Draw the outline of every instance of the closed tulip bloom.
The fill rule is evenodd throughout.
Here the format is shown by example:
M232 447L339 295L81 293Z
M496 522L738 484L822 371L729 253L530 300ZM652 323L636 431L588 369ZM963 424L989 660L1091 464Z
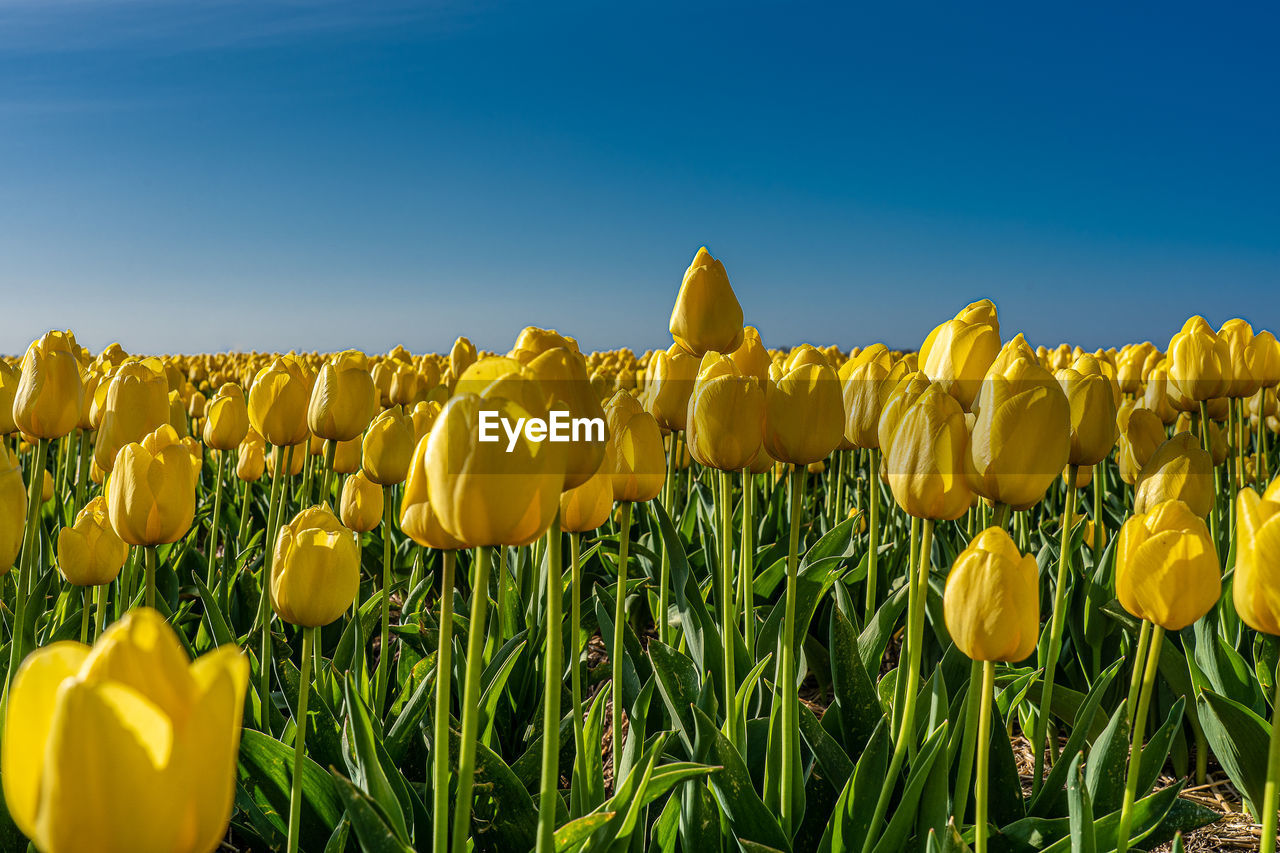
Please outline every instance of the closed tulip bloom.
M0 444L0 577L9 572L21 548L24 534L27 506L27 490L23 481L17 454L11 451L6 444Z
M1000 373L992 372L985 380L975 409L978 413L972 428L971 450L973 491L993 502L1005 503L1017 510L1027 509L1042 499L1046 491L1068 463L1071 441L1071 408L1062 389L1052 375L1036 361L1017 357Z
M1056 377L1068 401L1070 410L1070 446L1068 463L1079 466L1093 466L1107 457L1114 446L1118 435L1116 397L1112 390L1112 383L1102 374L1082 374L1071 367L1057 371Z
M1255 630L1272 635L1280 635L1280 478L1276 478L1261 498L1252 488L1244 488L1237 497L1238 541L1233 581L1233 599L1236 610L1244 622Z
M203 430L204 443L210 448L224 451L233 450L243 441L249 430L248 406L242 390L239 385L228 383L222 386L207 408L207 415Z
M895 379L892 372L885 382L887 387L886 398L877 427L877 439L882 452L887 453L897 432L902 416L916 401L931 384L923 373L916 371Z
M865 365L873 363L878 364L887 373L893 363L892 355L886 346L882 343L875 343L851 355L839 368L837 372L843 386L855 370Z
M155 610L144 608L131 611L108 628L92 649L76 642L57 642L33 652L23 663L12 682L4 728L2 770L5 799L16 826L44 853L80 853L84 851L133 851L137 853L210 853L220 846L231 817L245 691L249 673L248 662L234 645L225 646L190 663L174 632Z
M508 357L492 356L480 359L469 367L457 380L456 395L473 394L485 399L500 398L514 401L532 416L543 417L548 413L547 395L531 369Z
M351 475L360 470L362 459L362 439L358 437L351 440L338 442L334 462L334 471L339 474Z
M310 434L307 421L308 405L311 393L309 377L304 367L294 356L282 356L274 359L256 374L249 393L248 408L250 424L269 443L276 446L292 446L307 440Z
M920 348L919 357L922 370L928 377L957 399L966 410L971 406L979 391L984 377L1001 349L999 325L995 305L989 300L983 300L971 304L957 314L955 318L939 325L928 336Z
M629 502L643 502L655 498L661 491L666 477L667 463L661 430L653 416L640 407L639 402L627 392L618 391L605 406L608 434L606 456L611 471L614 500Z
M1142 468L1136 486L1134 513L1144 513L1163 502L1177 500L1184 502L1194 513L1202 518L1208 515L1214 500L1213 469L1209 453L1202 449L1199 441L1192 433L1182 432L1165 441Z
M947 520L958 518L968 510L972 502L972 492L965 476L965 457L968 451L968 435L964 413L956 400L935 384L931 384L903 414L885 459L888 482L896 501L909 515L924 519Z
M187 403L187 414L194 419L205 418L208 402L206 397L202 392L198 391L193 392Z
M894 388L894 383L888 381L889 370L882 362L873 360L860 364L848 373L843 385L842 394L845 413L844 437L856 448L879 448L879 422L885 406Z
M1122 417L1118 417L1120 430L1117 455L1120 475L1124 482L1131 486L1135 485L1143 467L1156 451L1166 440L1165 428L1159 417L1147 408L1133 408Z
M167 423L172 426L180 438L188 437L188 429L186 407L178 391L169 391L168 398L169 403Z
M758 380L742 375L732 359L715 352L709 352L703 357L697 380L690 398L687 420L687 441L692 456L702 465L724 471L737 471L747 467L756 456L762 443L765 403L765 393Z
M276 473L276 461L278 457L283 459L283 475L290 477L295 477L301 474L304 466L306 455L300 446L293 446L291 454L290 448L274 447L266 456L266 469L268 474L274 478Z
M1144 386L1145 379L1143 369L1146 357L1154 346L1147 342L1142 345L1125 347L1121 352L1117 360L1117 380L1122 392L1126 394L1137 394L1141 392Z
M475 347L467 337L458 337L452 347L449 356L449 368L454 377L460 377L477 359L477 352Z
M684 276L670 319L669 330L676 342L697 359L709 351L732 353L743 341L743 311L731 286L723 264L702 247L698 251Z
M317 506L303 510L281 528L276 542L271 569L270 597L273 610L284 622L303 627L321 627L334 621L350 607L359 591L360 548L355 534L341 523L327 506Z
M654 417L662 429L671 431L686 430L689 404L700 365L700 359L674 345L669 351L656 353L652 365L651 381L645 388L647 402L645 407Z
M131 443L122 448L106 484L106 493L111 524L122 540L131 545L148 546L176 542L188 532L193 521L195 506L196 467L188 450L181 442L172 427L165 424L138 443Z
M341 521L345 526L358 533L369 532L376 528L382 519L384 504L383 488L369 479L363 471L358 471L346 479L342 489L340 505Z
M83 400L83 386L77 346L69 333L51 331L30 345L23 359L12 405L12 417L17 428L32 438L56 439L69 434L78 424Z
M41 504L48 503L53 497L55 487L52 475L47 468L42 473Z
M1001 527L990 527L975 537L956 559L947 578L943 600L945 622L953 640L961 651L972 660L1020 662L1034 653L1040 632L1039 615L1039 575L1037 562L1033 556L1020 554L1010 535Z
M1133 615L1171 631L1177 631L1197 621L1217 604L1221 589L1220 567L1208 528L1200 517L1182 501L1170 500L1155 505L1148 510L1137 510L1121 529L1116 547L1116 592L1122 606Z
M245 482L256 482L263 476L265 465L265 451L262 444L254 442L245 442L240 445L237 463L236 472L238 479Z
M755 327L747 326L743 330L743 340L740 346L732 352L730 356L742 374L755 377L760 380L762 384L768 380L771 361L768 351L764 346L758 331Z
M0 360L0 436L5 436L18 431L17 426L13 418L13 405L20 378L19 370L3 360Z
M426 455L428 440L425 435L415 447L401 502L400 527L403 532L419 545L440 550L460 550L466 546L442 527L438 516L430 505Z
M1176 387L1181 397L1191 401L1204 401L1224 396L1229 389L1233 378L1230 356L1227 342L1216 334L1202 317L1194 316L1187 321L1180 332L1171 339L1168 350L1169 382Z
M1253 346L1254 334L1252 327L1247 321L1237 318L1227 320L1218 331L1219 338L1226 343L1230 373L1230 379L1224 396L1234 398L1245 398L1256 392L1261 385L1256 362L1259 351Z
M1280 343L1270 331L1263 331L1255 335L1250 346L1253 351L1251 361L1259 386L1264 389L1274 389L1280 382Z
M100 494L87 504L77 515L74 526L60 528L57 543L59 569L68 582L78 586L94 586L112 582L118 575L129 553L129 547L116 533L110 523L106 498Z
M447 532L468 547L505 545L514 547L530 544L544 534L555 517L563 484L565 461L562 444L546 441L534 442L522 431L509 452L505 441L480 441L482 412L513 424L531 414L516 402L500 397L485 399L470 393L452 398L442 411L427 440L427 471L431 504Z
M583 484L575 488L562 492L560 499L561 528L568 533L585 533L596 529L607 521L614 502L613 487L613 478L607 455L602 458L599 470Z
M1163 424L1171 425L1176 421L1178 412L1173 407L1169 401L1168 394L1168 370L1166 364L1162 362L1149 373L1143 399L1144 407L1153 412L1158 416Z
M573 349L562 346L546 348L528 362L527 367L547 395L549 408L567 412L570 419L597 419L603 424L604 412L599 399L589 380L585 360L576 350L576 342L572 342ZM602 428L593 434L591 430L565 445L565 489L572 489L586 482L599 469L605 453L606 437Z
M441 403L429 401L424 401L417 404L414 408L411 415L414 440L413 444L415 448L429 433L442 407Z
M313 433L328 440L349 441L360 436L373 418L379 403L379 398L369 371L368 358L357 350L348 350L331 357L325 362L312 389L307 414L307 423Z
M364 437L362 445L363 472L371 482L382 486L393 485L403 482L407 476L415 445L413 424L399 405L382 412L372 423Z
M403 362L392 362L392 376L387 397L393 405L413 405L426 390L421 376L412 364Z
M562 349L574 355L580 355L578 344L574 338L560 334L556 331L530 326L521 331L509 356L523 364L527 364L546 352L556 349Z
M1215 467L1221 465L1226 461L1228 450L1226 431L1219 427L1218 423L1210 419L1207 425L1212 463ZM1199 425L1195 421L1190 413L1184 412L1175 420L1174 433L1188 432L1199 436Z
M824 459L839 445L844 436L844 409L841 389L835 372L823 359L823 363L802 363L787 372L776 381L769 381L765 395L765 421L764 446L774 459L792 464L804 465Z

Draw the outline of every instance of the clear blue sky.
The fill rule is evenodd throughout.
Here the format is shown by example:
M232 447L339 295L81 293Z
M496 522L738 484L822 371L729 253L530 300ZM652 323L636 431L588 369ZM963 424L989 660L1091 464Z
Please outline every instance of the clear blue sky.
M909 348L965 302L985 296L998 301L1006 338L1022 329L1034 343L1078 342L1088 347L1150 338L1163 345L1190 312L1280 326L1280 6L1178 3L887 3L827 6L793 3L410 3L103 0L0 0L0 351L19 352L38 331L71 326L92 349L117 339L133 351L324 348L440 350L464 332L484 347L505 349L524 324L559 327L592 348L666 346L668 315L685 266L702 243L724 260L746 313L770 344L887 342Z

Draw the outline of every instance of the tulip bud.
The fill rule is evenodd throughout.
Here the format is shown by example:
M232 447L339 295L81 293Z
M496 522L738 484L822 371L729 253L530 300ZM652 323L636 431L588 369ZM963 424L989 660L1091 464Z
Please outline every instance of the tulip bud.
M880 448L878 429L881 415L896 383L889 381L889 369L880 361L871 360L859 364L848 373L843 385L842 394L845 413L844 437L856 448Z
M20 378L20 372L7 362L0 359L0 437L6 436L17 431L17 426L13 418L14 401Z
M1208 528L1200 517L1182 501L1170 500L1155 505L1148 511L1137 510L1121 529L1116 547L1116 592L1122 606L1133 615L1171 631L1177 631L1197 621L1217 604L1221 589L1220 567Z
M187 448L182 444L172 427L165 424L138 443L131 443L122 448L106 484L106 493L111 524L122 540L131 545L149 546L176 542L188 532L194 518L195 504L196 467Z
M432 508L429 499L429 485L427 473L427 438L425 435L416 445L407 477L401 504L400 526L402 531L419 545L440 550L459 550L466 547L441 526L438 516Z
M207 417L203 430L204 443L212 449L227 451L234 449L243 441L249 429L248 407L242 390L237 384L228 383L223 385L207 407Z
M309 435L307 418L309 401L311 393L309 376L300 361L290 355L275 359L257 373L249 392L248 409L251 426L268 442L277 447L293 446L307 440Z
M22 478L18 456L9 449L6 442L0 443L0 577L9 572L21 548L24 535L27 505L27 491Z
M458 337L454 343L449 356L449 367L454 377L460 377L477 359L477 350L467 337Z
M334 471L339 474L350 475L360 470L362 458L362 440L358 437L350 441L338 441L334 459ZM295 452L295 456L302 455ZM299 473L300 473L301 466L299 463Z
M674 344L668 352L657 352L651 366L651 381L646 384L645 393L647 400L645 407L654 417L662 429L672 431L686 430L689 404L700 365L699 358L689 354Z
M1137 480L1134 507L1135 514L1144 513L1161 503L1172 500L1182 501L1197 515L1203 518L1208 515L1214 500L1213 472L1210 455L1200 447L1200 441L1189 432L1182 432L1164 442L1142 468Z
M278 616L287 623L304 627L320 627L335 621L350 607L359 591L360 548L355 534L342 525L327 506L316 506L301 511L280 529L271 566L271 605Z
M573 349L561 346L544 349L527 363L527 368L547 395L549 408L567 412L571 419L598 419L603 423L603 410L587 376L586 364L573 342ZM592 436L589 429L586 440L575 440L566 445L565 489L575 488L588 480L599 468L605 452L606 437L601 429L598 436Z
M561 526L564 531L572 533L585 533L596 529L607 521L614 502L613 489L613 479L607 455L602 458L598 472L580 486L562 492L560 499Z
M669 327L671 335L681 347L696 358L700 358L708 351L730 353L737 349L743 340L743 311L734 293L722 263L711 256L707 248L701 247L685 273L671 316Z
M246 441L240 445L236 471L238 479L245 482L257 482L264 473L265 465L265 457L263 444Z
M1280 635L1280 477L1272 482L1262 498L1251 488L1242 489L1237 498L1238 542L1233 580L1233 601L1240 618L1254 630L1273 635Z
M733 360L743 375L755 377L761 382L762 387L768 379L771 360L755 327L747 326L743 329L743 342L730 356Z
M1056 377L1069 403L1070 415L1070 447L1068 460L1070 464L1082 467L1095 465L1107 457L1114 446L1118 435L1116 395L1112 391L1112 383L1102 374L1082 374L1071 367L1057 372Z
M359 534L371 531L377 527L382 518L384 507L383 487L371 481L362 470L346 478L341 494L340 509L342 524Z
M73 526L60 528L57 543L59 569L68 582L78 586L93 586L110 583L117 577L129 554L129 547L117 534L110 524L106 498L100 494L92 500L78 513Z
M12 405L12 416L16 427L33 438L55 439L69 434L78 423L83 400L83 387L77 347L69 333L51 331L30 345L22 361L21 372Z
M823 359L822 363L803 362L785 372L776 382L771 380L766 389L764 446L774 459L792 464L805 465L825 458L839 445L844 436L844 409L841 389L835 372Z
M363 440L362 448L364 473L370 481L379 485L393 485L403 482L407 475L414 448L414 426L401 407L396 406L381 413L370 426Z
M349 441L360 436L369 424L377 410L379 398L369 371L368 358L357 350L348 350L331 357L322 367L311 393L307 414L307 423L313 433L328 440Z
M51 472L47 468L42 472L41 493L41 505L47 503L53 498L54 494L55 486Z
M1166 439L1165 428L1157 415L1147 408L1133 408L1118 415L1120 431L1118 450L1118 463L1120 475L1123 481L1131 486L1135 486L1142 468Z
M999 325L995 305L988 299L970 304L954 318L936 327L927 337L921 346L919 356L922 370L932 382L938 383L968 410L979 391L984 377L1001 349Z
M961 651L972 660L1020 662L1034 653L1039 635L1039 574L1035 557L1020 554L1011 537L1001 527L990 527L975 537L956 559L947 578L943 600L945 622L953 640Z
M762 441L765 403L765 393L758 380L742 375L729 357L710 351L703 358L693 392L689 398L687 421L687 443L693 457L702 465L724 471L738 471L748 466L758 453Z
M642 409L636 399L626 392L618 391L605 406L608 431L607 459L612 476L613 495L615 500L623 502L643 502L653 499L660 493L666 478L667 463L661 431L654 417Z
M930 384L915 402L904 412L885 458L889 484L896 501L908 514L918 518L951 520L962 516L971 506L972 494L965 476L965 456L968 451L968 437L964 413L957 402L937 385Z
M1198 402L1224 396L1231 386L1232 380L1231 360L1227 342L1218 336L1202 317L1194 316L1187 321L1180 332L1173 336L1168 347L1169 380L1183 399Z
M1046 491L1068 463L1071 441L1071 408L1060 386L1049 373L1034 360L1020 357L1010 361L1002 372L993 370L982 384L981 393L974 407L977 414L971 436L972 489L990 501L1008 504L1016 510L1026 510L1042 499Z
M45 853L98 850L167 851L212 851L224 839L232 812L243 707L249 672L248 662L233 643L203 656L192 665L174 632L158 612L143 607L129 612L105 631L93 648L69 641L48 644L27 657L13 678L4 726L1 765L6 804L19 830Z

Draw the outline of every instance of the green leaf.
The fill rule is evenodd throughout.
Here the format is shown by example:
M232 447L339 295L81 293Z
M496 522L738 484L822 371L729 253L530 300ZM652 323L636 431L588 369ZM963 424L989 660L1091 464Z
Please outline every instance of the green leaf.
M1125 718L1126 700L1122 700L1112 715L1103 733L1095 742L1089 754L1086 770L1086 784L1095 812L1109 813L1120 807L1122 803L1129 749L1129 727Z
M875 853L895 853L903 849L909 833L917 818L917 807L931 768L940 754L945 754L947 724L943 723L929 738L920 749L908 775L906 784L892 817L873 849Z
M353 782L365 793L381 811L398 838L407 844L411 841L405 814L405 806L393 785L379 758L377 742L368 711L354 684L353 679L349 676L345 683L345 696L348 712L343 738L354 745Z
M1074 755L1069 759L1071 771L1068 777L1068 794L1071 853L1096 853L1096 845L1092 804L1084 778L1082 759Z
M1266 777L1271 728L1269 723L1241 704L1209 690L1202 690L1199 700L1204 734L1214 754L1233 783L1242 794L1252 814L1260 814Z
M829 643L834 704L838 708L844 750L849 753L856 753L862 750L883 715L876 689L859 655L859 640L853 624L847 614L852 605L842 584L836 586L837 607L833 608L829 625Z
M346 805L347 811L361 847L367 853L413 853L413 848L401 840L396 832L388 825L382 812L369 796L336 770L332 770L332 778Z
M282 836L287 829L294 752L292 748L260 732L247 728L242 731L239 758L240 781L248 797L257 804L266 818L277 825ZM304 758L302 790L302 844L308 848L322 848L343 814L343 806L330 775L309 758Z
M703 763L717 765L722 768L710 776L709 785L729 826L737 838L764 844L786 851L790 845L779 824L767 809L754 788L742 757L706 714L695 708L698 754Z

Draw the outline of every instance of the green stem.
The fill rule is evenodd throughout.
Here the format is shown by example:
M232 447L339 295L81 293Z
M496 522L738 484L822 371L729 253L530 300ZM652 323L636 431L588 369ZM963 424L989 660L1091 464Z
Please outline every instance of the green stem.
M1209 520L1211 531L1211 536L1215 550L1215 554L1219 554L1219 525L1218 512L1221 488L1215 465L1213 472L1214 502L1209 514ZM1212 464L1212 446L1208 410L1206 401L1199 401L1201 442L1203 449L1210 454Z
M545 655L543 735L541 777L536 852L551 853L555 850L554 836L559 778L559 733L562 680L562 640L563 618L562 613L563 583L561 563L561 528L558 514L547 534L547 554L546 619L547 631Z
M214 486L214 502L207 556L207 573L206 586L213 590L215 583L215 574L216 556L221 507L225 459L227 455L225 451L219 451Z
M1045 752L1057 664L1061 649L1065 622L1065 608L1066 588L1070 570L1071 544L1071 523L1073 519L1078 466L1069 464L1067 474L1067 488L1061 525L1059 562L1054 596L1049 643L1047 648L1040 703L1037 715L1034 739L1032 745L1034 752L1034 770L1032 780L1033 796L1038 793L1043 781Z
M793 778L797 772L798 752L798 686L796 682L795 640L796 630L796 608L799 554L799 528L804 505L806 467L794 464L791 474L790 514L784 620L784 628L779 640L781 699L782 760L780 778L782 830L790 837L795 827L796 818L793 806Z
M870 853L878 836L878 830L885 815L906 755L914 741L915 725L914 721L917 698L916 684L922 660L924 605L928 592L928 582L932 545L933 519L923 519L919 552L919 568L917 573L913 567L915 594L908 613L907 664L904 685L903 712L888 772L882 786L870 825L873 829L868 833L862 853ZM904 678L899 668L899 679Z
M87 643L91 612L90 601L90 595L91 587L82 587L82 611L80 631L80 642L83 644Z
M975 791L975 853L986 853L988 829L987 822L990 749L986 747L989 743L992 721L992 704L994 681L994 663L986 660L982 665L982 682L978 732L978 742L982 745L977 754L977 775Z
M971 664L965 710L963 736L958 763L956 789L953 801L953 817L957 827L963 827L970 791L978 732L979 701L980 695L977 688L983 676L983 666L981 661L973 660Z
M1267 772L1262 807L1262 832L1260 853L1275 853L1277 841L1277 802L1280 795L1280 670L1277 675L1271 722L1271 732L1269 743Z
M449 731L451 696L453 600L456 551L449 550L442 553L439 632L436 667L435 701L432 750L433 764L433 850L444 851L448 849L449 837Z
M48 449L48 439L40 438L28 472L28 499L26 523L18 576L15 580L16 587L10 661L5 680L5 696L12 677L25 657L23 626L28 593L33 584L32 575L38 573L39 508Z
M271 629L271 611L269 601L276 531L280 509L280 495L283 490L284 468L285 462L283 448L277 447L275 451L275 467L269 500L267 537L264 546L261 592L258 611L258 620L262 630L259 663L259 686L262 714L261 722L264 730L270 731L270 675L272 666Z
M486 620L489 597L489 577L492 551L490 547L483 546L476 548L475 569L468 634L467 655L458 768L458 788L455 805L452 847L453 853L464 853L469 835L474 787L475 758L480 711L479 707Z
M79 458L76 476L73 515L77 514L84 505L84 498L87 485L91 478L91 453L96 432L83 431L81 435L79 451Z
M879 508L878 448L869 448L868 453L869 464L868 485L868 500L869 506L868 517L868 563L866 595L865 622L870 623L877 609L878 587Z
M332 497L332 480L334 469L337 441L330 440L325 443L325 462L320 499L321 503L328 504Z
M109 589L109 584L104 584L96 587L96 616L95 639L101 636L105 626L106 608Z
M145 602L147 607L154 608L156 592L156 545L144 546L145 575L146 589Z
M722 587L724 591L721 613L721 626L724 678L725 736L737 747L745 752L745 738L741 737L734 705L737 689L735 670L735 648L734 637L737 617L735 609L736 590L733 575L732 534L732 487L731 474L726 471L718 471L720 514L720 534Z
M1150 643L1151 623L1143 619L1133 655L1133 666L1126 707L1126 724L1131 730L1140 693L1147 652Z
M753 556L755 548L754 540L755 530L755 481L750 468L744 468L742 474L744 507L740 547L739 566L740 607L742 614L743 636L749 655L754 655L754 565Z
M299 684L298 713L295 722L294 762L293 767L287 841L287 853L296 853L299 844L302 795L302 781L305 756L305 747L311 674L311 650L314 640L315 627L304 627L302 633L301 670Z
M618 567L611 658L611 674L613 686L612 702L613 706L611 725L611 745L615 788L623 782L620 773L623 748L621 723L623 699L622 680L622 664L625 654L623 649L624 643L625 605L632 502L622 502L621 512Z
M382 525L383 529L383 550L381 622L379 660L376 680L375 699L375 712L380 718L384 711L391 656L389 631L390 623L390 599L392 575L392 523L394 500L392 486L383 486L384 513Z
M580 534L575 532L570 534L571 592L570 635L573 639L570 670L571 692L573 711L573 729L575 744L575 766L585 768L586 746L582 708L581 667L581 652L580 639L582 584L580 549Z
M1131 749L1123 802L1117 836L1116 853L1126 853L1128 847L1142 755L1145 724L1158 668L1159 654L1164 632L1161 626L1153 626L1151 644L1142 685L1141 694L1132 732Z

